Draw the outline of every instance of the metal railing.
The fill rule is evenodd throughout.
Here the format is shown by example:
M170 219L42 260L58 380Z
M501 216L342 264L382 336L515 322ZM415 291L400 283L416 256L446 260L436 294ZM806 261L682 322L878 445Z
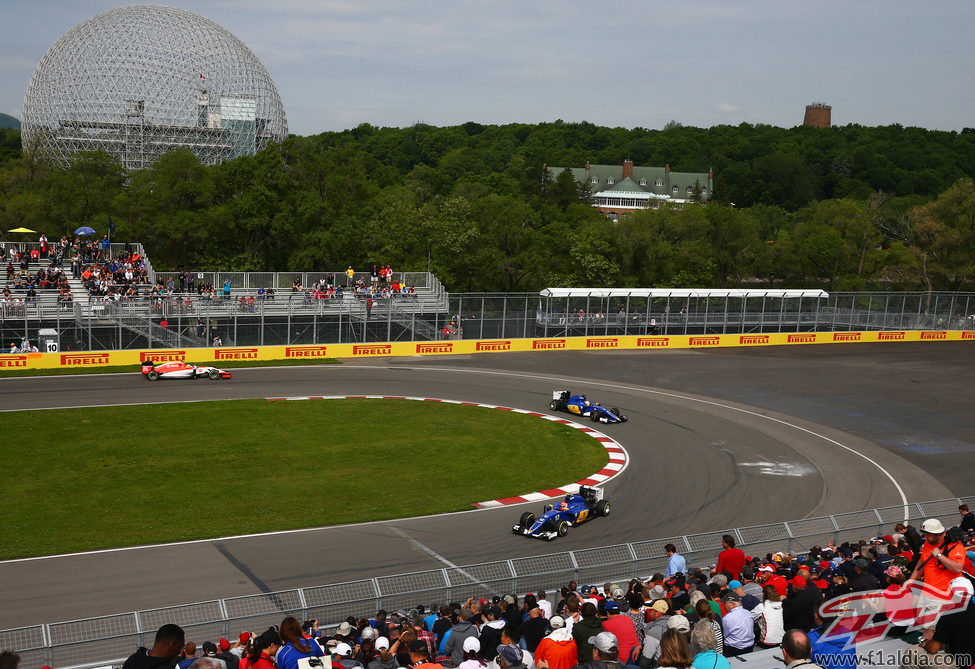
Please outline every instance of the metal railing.
M916 524L929 517L949 518L957 514L959 504L975 505L975 495L879 508L783 522L645 540L637 542L394 575L369 577L354 581L313 586L77 620L0 630L0 648L16 650L21 656L21 669L80 667L118 665L139 646L150 646L157 628L171 622L184 628L187 640L201 641L235 637L239 632L279 624L286 615L295 615L299 620L316 619L329 628L343 622L347 616L368 617L381 608L388 610L408 609L420 604L433 606L474 597L532 592L541 589L556 591L570 581L589 584L643 578L666 569L665 545L673 542L690 566L708 567L716 562L723 534L732 534L738 546L757 556L781 550L804 554L811 546L846 540L853 541L887 533L898 522Z

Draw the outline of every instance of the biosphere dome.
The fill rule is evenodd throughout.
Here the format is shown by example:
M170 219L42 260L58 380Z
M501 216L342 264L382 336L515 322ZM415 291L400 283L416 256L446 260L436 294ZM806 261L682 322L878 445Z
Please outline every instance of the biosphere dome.
M238 38L210 20L184 10L159 6L131 6L110 10L89 18L60 37L44 56L32 76L25 98L22 119L22 142L26 152L40 153L64 164L73 152L103 150L117 157L127 169L142 169L168 150L190 148L206 165L243 155L252 155L271 142L283 140L288 134L285 112L275 85L259 60Z

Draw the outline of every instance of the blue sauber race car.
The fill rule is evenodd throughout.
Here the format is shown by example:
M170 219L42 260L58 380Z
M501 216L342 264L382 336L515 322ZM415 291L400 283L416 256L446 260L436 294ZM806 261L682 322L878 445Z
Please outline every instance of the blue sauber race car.
M593 422L612 423L620 423L628 420L627 416L623 415L618 407L606 408L597 403L590 402L585 395L573 395L567 390L553 391L553 398L550 404L551 411L562 411L582 417L589 417Z
M610 501L603 499L603 489L581 486L578 494L569 494L558 504L546 504L542 515L537 517L531 512L523 513L518 524L512 527L514 533L540 538L550 541L560 536L566 536L569 526L576 526L596 516L607 516L610 512Z

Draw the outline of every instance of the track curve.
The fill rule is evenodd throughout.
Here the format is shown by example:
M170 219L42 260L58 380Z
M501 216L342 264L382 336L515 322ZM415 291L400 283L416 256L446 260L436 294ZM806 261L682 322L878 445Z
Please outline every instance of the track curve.
M923 365L947 365L961 354L971 359L972 345L922 344L924 349L858 346L855 359L839 348L763 349L752 355L724 355L720 352L560 354L398 359L332 366L235 370L232 383L147 383L138 375L0 379L0 403L4 410L141 403L306 395L364 394L423 395L547 411L551 390L562 387L586 393L604 403L623 407L631 422L605 427L628 451L633 462L625 473L605 486L615 511L607 522L590 523L553 544L530 540L509 531L520 510L504 508L270 535L210 539L192 543L0 563L0 576L5 584L0 628L76 618L381 575L581 548L901 503L904 496L913 501L957 495L939 480L943 473L865 435L843 430L843 421L820 422L822 399L839 381L859 383L858 393L873 393L871 386L904 383L906 350L918 350ZM971 432L971 413L960 406L948 425L940 414L941 428ZM889 419L890 399L873 407L872 420ZM975 444L959 455L972 463ZM789 385L788 375L800 375L803 384ZM410 491L398 491L407 505ZM222 483L201 479L201 486ZM869 360L873 376L862 367ZM571 374L552 372L561 366ZM736 382L740 392L727 392Z

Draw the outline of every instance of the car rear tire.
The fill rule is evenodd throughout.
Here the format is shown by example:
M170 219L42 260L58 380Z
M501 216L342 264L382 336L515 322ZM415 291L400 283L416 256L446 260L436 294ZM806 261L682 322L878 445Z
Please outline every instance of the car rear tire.
M150 370L146 375L147 380L152 381L157 381L159 377L159 373L154 370Z
M568 533L569 525L567 521L563 520L558 523L556 530L558 536L563 537Z
M554 411L558 411L557 401L553 399L550 403L550 410Z
M216 380L219 378L220 374L218 370L214 369L210 369L208 372L208 375L211 380Z
M595 513L599 516L604 517L609 515L611 508L611 503L607 500L601 500L596 503L595 508Z
M535 515L530 512L524 512L520 518L519 525L523 527L528 528L534 524L535 520Z

